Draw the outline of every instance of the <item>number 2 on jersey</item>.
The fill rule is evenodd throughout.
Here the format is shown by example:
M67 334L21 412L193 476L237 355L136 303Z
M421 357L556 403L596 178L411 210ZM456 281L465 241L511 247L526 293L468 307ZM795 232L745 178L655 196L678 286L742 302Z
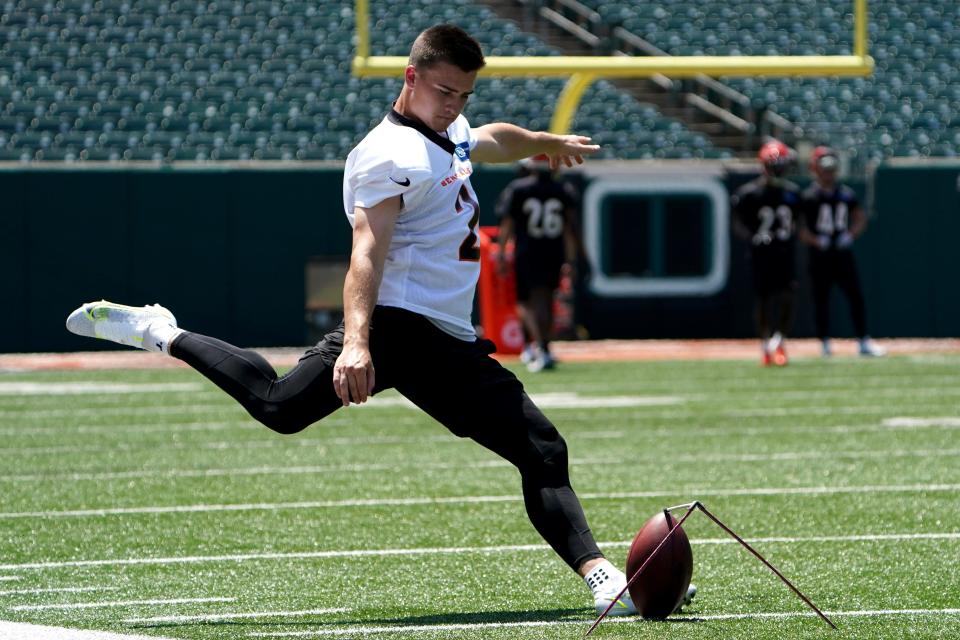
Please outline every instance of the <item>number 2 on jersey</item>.
M475 230L480 218L480 211L478 203L471 198L465 183L460 188L456 203L456 210L458 214L462 212L464 204L470 204L473 209L473 214L468 223L469 233L460 246L459 253L459 259L462 261L479 261L480 257L480 250L478 244L478 239Z

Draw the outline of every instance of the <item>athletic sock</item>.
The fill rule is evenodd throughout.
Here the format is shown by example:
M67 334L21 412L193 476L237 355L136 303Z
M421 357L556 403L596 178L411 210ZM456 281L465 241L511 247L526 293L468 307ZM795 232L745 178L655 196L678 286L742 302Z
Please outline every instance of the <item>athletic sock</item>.
M144 335L143 348L150 351L161 352L169 355L169 346L173 339L180 335L184 330L174 326L165 320L157 320L150 324Z
M614 566L608 560L604 559L583 578L588 587L596 598L598 594L603 594L614 595L626 585L626 575Z

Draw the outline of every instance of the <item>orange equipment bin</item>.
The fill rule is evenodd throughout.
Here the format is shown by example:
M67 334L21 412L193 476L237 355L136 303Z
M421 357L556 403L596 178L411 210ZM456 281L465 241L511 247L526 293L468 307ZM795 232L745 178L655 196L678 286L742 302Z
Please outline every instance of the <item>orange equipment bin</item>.
M499 247L497 240L499 228L495 226L480 227L481 270L479 284L480 319L485 338L493 340L499 354L519 354L523 348L524 340L522 327L516 308L515 278L513 268L513 243L507 244L507 268L504 274L498 273L498 261Z

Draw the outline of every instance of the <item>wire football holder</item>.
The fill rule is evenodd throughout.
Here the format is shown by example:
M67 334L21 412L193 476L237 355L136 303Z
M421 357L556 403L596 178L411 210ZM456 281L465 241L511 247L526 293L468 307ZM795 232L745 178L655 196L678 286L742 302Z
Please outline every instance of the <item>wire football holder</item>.
M801 592L775 567L750 545L716 517L699 501L694 502L664 509L666 513L682 509L687 509L686 513L675 524L655 549L651 553L632 577L630 577L626 585L617 595L587 631L584 636L589 636L597 627L632 584L642 573L650 562L675 532L692 513L698 509L745 548L768 568L796 594L799 598L833 629L837 629L836 625L806 596Z

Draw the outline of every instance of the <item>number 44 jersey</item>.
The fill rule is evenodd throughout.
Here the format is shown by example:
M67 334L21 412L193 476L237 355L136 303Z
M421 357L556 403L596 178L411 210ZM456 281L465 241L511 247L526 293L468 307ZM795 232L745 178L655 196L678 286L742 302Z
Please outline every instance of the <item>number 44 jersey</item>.
M351 225L355 225L355 207L369 209L390 197L401 196L402 204L386 259L377 304L402 308L424 315L449 333L465 339L475 335L471 317L474 293L480 269L478 236L479 208L476 195L470 183L471 168L470 153L477 143L476 135L462 115L442 134L393 110L348 155L344 173L343 196L345 211Z

